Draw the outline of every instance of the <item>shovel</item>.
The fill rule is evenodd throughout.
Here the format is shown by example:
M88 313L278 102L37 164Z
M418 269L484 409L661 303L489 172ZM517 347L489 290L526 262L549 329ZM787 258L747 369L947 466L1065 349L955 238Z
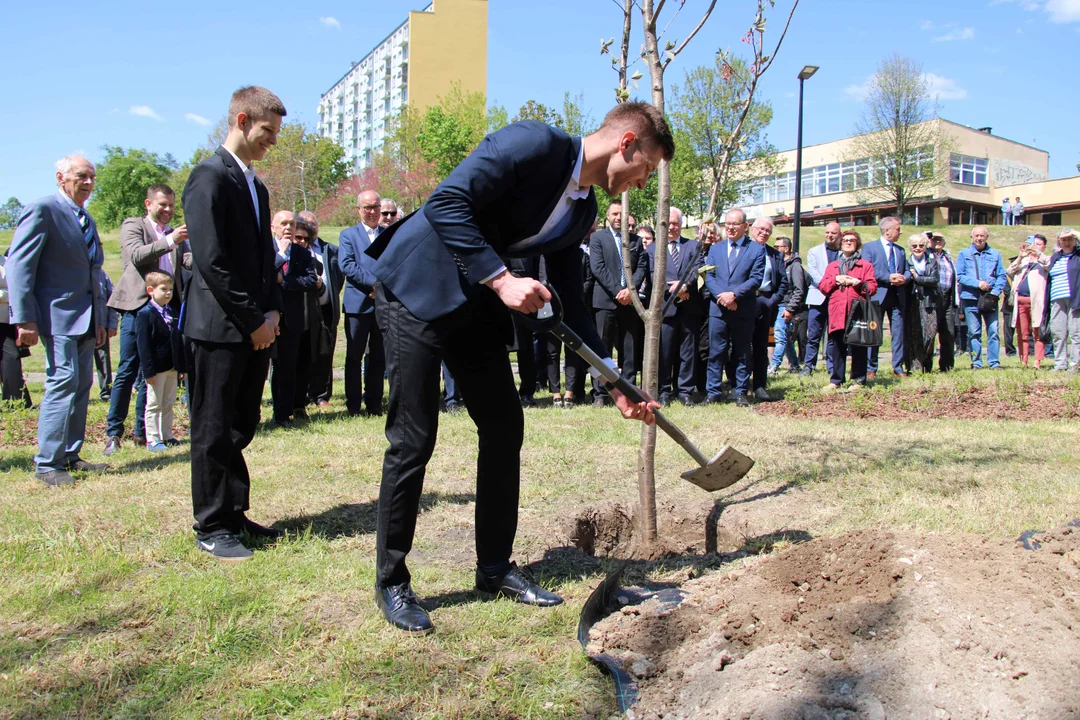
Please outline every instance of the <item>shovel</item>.
M682 478L710 492L726 488L744 477L754 465L755 461L732 447L726 445L711 459L705 456L687 437L684 433L658 410L654 410L656 425L677 443L697 462L700 467L682 473ZM623 394L635 403L648 402L646 396L636 387L625 380L589 347L582 340L576 333L563 322L563 311L558 295L549 285L545 284L552 296L551 300L535 314L520 314L528 327L536 332L549 332L581 357L606 380L611 383Z

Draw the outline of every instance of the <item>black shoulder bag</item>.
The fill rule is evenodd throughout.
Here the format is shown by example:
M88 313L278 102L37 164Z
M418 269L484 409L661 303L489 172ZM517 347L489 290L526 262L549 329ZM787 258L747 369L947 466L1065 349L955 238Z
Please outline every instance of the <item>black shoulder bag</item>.
M999 296L988 291L982 291L980 288L980 294L977 303L977 310L982 314L996 314L998 311ZM978 260L973 254L972 259L975 266L976 276L980 283L982 282L980 273Z

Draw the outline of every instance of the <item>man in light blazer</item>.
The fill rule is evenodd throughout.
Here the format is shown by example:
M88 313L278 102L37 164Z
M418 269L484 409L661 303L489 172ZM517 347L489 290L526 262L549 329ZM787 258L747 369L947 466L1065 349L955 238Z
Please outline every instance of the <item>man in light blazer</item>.
M727 212L725 223L726 240L712 245L707 256L706 265L712 268L705 273L705 284L711 299L709 323L709 357L707 373L707 402L714 403L722 400L721 384L723 371L730 355L735 361L735 377L734 400L739 407L747 407L751 370L751 343L755 317L757 310L756 295L764 277L765 251L763 246L750 240L746 235L747 225L744 212L738 208Z
M108 302L109 307L121 313L120 332L120 356L110 400L104 454L110 456L121 449L125 421L128 414L132 389L137 389L134 425L134 438L137 446L146 447L144 423L146 390L143 373L139 364L135 333L135 315L148 301L144 276L151 271L165 272L174 278L174 291L170 305L175 317L179 317L184 288L182 268L191 269L192 262L186 224L174 229L168 225L175 212L175 195L172 188L164 184L149 186L144 201L146 216L129 218L122 223L120 235L123 272Z
M901 233L901 219L894 216L887 216L880 221L881 238L877 241L866 243L862 249L862 257L873 264L875 277L879 286L872 299L881 305L884 315L889 318L893 372L898 377L908 377L904 367L905 350L904 339L904 324L907 307L907 290L904 286L907 282L908 265L904 248L896 243ZM869 355L867 378L874 379L878 368L879 348L871 347Z
M822 337L826 337L826 349L825 356L827 369L832 377L832 352L829 351L833 342L827 333L828 323L828 305L825 295L818 289L817 285L823 277L828 264L836 260L839 255L841 235L841 225L834 221L825 226L825 242L811 249L807 255L806 269L810 282L807 293L808 316L807 321L807 343L804 351L802 375L809 376L814 372L819 354Z
M57 161L57 193L30 203L22 213L12 241L6 265L10 307L10 323L17 327L18 345L31 346L41 340L45 350L46 375L45 394L39 406L38 433L39 452L35 457L37 479L50 486L69 485L75 483L68 470L104 471L108 465L90 463L80 458L84 437L89 394L94 379L93 350L107 342L106 323L107 312L99 278L104 257L96 225L83 206L93 190L96 175L94 167L86 158L72 155Z

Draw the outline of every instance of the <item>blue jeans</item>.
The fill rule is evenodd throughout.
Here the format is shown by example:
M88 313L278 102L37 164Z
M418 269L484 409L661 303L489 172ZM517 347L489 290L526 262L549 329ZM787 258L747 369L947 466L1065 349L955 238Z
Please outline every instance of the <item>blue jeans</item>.
M112 437L122 438L124 434L124 424L128 414L133 386L137 390L134 425L134 436L145 437L145 420L146 386L143 374L139 363L135 332L135 323L136 311L123 312L119 333L120 347L120 355L111 393L106 435Z
M968 337L972 367L981 369L983 365L981 356L982 348L982 327L985 322L987 337L987 358L989 367L994 368L999 366L1000 362L999 357L1000 351L998 330L999 316L997 311L990 313L980 313L977 307L977 300L960 299L968 332Z
M89 392L94 380L94 354L95 338L92 327L91 332L82 336L42 335L40 339L44 347L46 375L44 396L39 406L38 431L39 453L34 457L38 472L64 469L67 464L77 460L84 441Z
M830 350L833 342L827 333L828 321L828 306L826 302L819 306L810 306L808 314L808 330L807 345L804 352L803 365L811 370L815 370L822 338L826 337L826 348L825 357L829 374L833 373L832 360L833 355Z
M787 323L784 318L784 306L781 305L774 326L774 342L775 346L771 365L775 370L779 368L785 355L788 360L790 369L799 369L800 365L795 346L794 338L788 338Z

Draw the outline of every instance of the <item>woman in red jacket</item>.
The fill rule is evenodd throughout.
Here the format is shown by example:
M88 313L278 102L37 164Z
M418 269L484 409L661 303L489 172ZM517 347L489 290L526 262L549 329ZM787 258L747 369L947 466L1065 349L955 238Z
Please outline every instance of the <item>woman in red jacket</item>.
M851 376L854 383L862 386L866 380L868 355L865 347L848 347L844 340L846 324L851 305L855 299L872 295L878 289L872 264L861 258L860 252L862 243L860 235L853 230L843 231L839 258L828 265L818 286L819 290L827 296L829 325L829 337L831 341L832 369L830 384L823 388L824 393L837 390L845 381L846 361L850 351L852 366Z

